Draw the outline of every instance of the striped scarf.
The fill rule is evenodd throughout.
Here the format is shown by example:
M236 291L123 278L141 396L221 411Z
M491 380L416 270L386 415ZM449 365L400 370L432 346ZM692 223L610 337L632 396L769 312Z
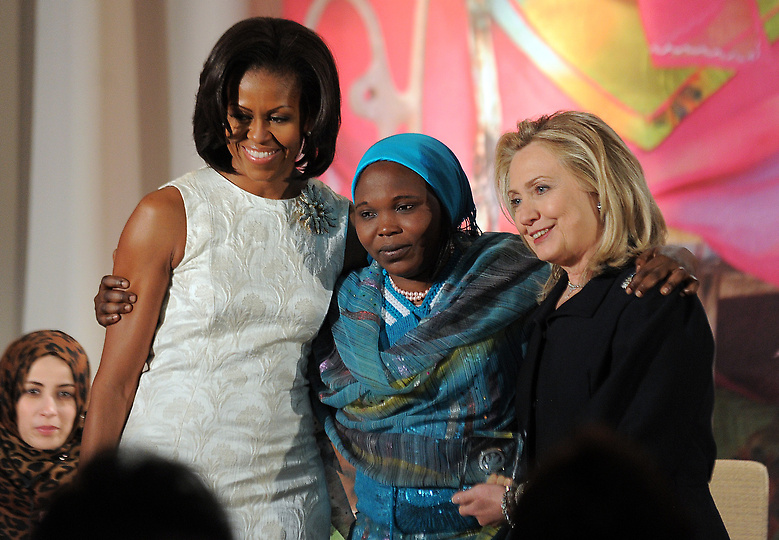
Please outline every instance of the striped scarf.
M324 427L337 449L362 473L385 485L458 488L468 436L475 432L512 430L515 421L514 392L519 356L525 341L522 330L527 314L536 306L536 297L548 274L547 266L530 254L519 238L512 234L488 233L476 238L458 234L455 239L461 256L445 278L429 315L384 351L379 348L385 283L378 263L345 276L338 285L329 331L323 331L314 346L320 380L313 383L322 404L328 407L329 414L323 416Z

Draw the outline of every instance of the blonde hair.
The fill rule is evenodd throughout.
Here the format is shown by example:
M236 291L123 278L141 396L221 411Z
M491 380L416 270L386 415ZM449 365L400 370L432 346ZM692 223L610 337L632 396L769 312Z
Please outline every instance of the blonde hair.
M553 114L518 122L516 131L506 133L499 139L496 149L495 184L504 214L513 221L508 198L510 165L515 155L533 141L540 142L558 158L559 162L579 180L583 189L594 196L600 203L601 238L588 267L591 277L599 274L609 267L620 268L648 249L664 244L667 231L664 219L649 190L639 161L613 129L598 117L590 113L573 111L560 111ZM553 264L553 271L546 290L562 275L562 269Z

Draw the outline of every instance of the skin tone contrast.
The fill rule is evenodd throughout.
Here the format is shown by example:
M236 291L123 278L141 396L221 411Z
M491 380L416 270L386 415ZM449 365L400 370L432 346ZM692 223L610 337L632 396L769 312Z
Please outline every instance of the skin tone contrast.
M368 252L388 273L397 286L408 291L423 291L432 285L442 237L442 213L439 201L420 176L406 167L395 162L379 161L368 166L361 175L355 189L354 225L360 242Z
M73 428L77 410L74 394L76 389L72 372L66 362L52 354L39 358L32 364L25 380L22 393L16 405L16 415L19 434L24 442L37 449L52 450L60 447L66 442Z

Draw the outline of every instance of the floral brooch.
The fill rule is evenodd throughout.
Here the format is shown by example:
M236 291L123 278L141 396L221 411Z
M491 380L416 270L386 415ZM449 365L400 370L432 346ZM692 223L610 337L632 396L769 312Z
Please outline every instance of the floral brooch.
M334 227L336 223L332 207L323 201L320 191L316 190L310 183L302 191L300 195L296 198L295 209L295 217L307 230L313 234L322 234L328 231L330 227Z

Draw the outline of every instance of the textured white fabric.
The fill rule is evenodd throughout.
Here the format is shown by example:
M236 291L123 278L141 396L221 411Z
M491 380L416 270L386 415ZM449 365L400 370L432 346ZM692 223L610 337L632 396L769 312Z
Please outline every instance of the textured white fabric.
M329 508L322 463L314 439L306 369L310 345L325 316L336 279L343 265L348 208L348 202L317 180L308 181L332 209L337 225L324 234L314 234L296 220L294 200L267 200L245 192L208 167L169 182L181 192L186 209L187 237L184 258L173 273L169 295L155 340L148 371L143 374L121 442L123 449L140 447L193 466L213 488L230 512L237 538L292 539L329 537Z

